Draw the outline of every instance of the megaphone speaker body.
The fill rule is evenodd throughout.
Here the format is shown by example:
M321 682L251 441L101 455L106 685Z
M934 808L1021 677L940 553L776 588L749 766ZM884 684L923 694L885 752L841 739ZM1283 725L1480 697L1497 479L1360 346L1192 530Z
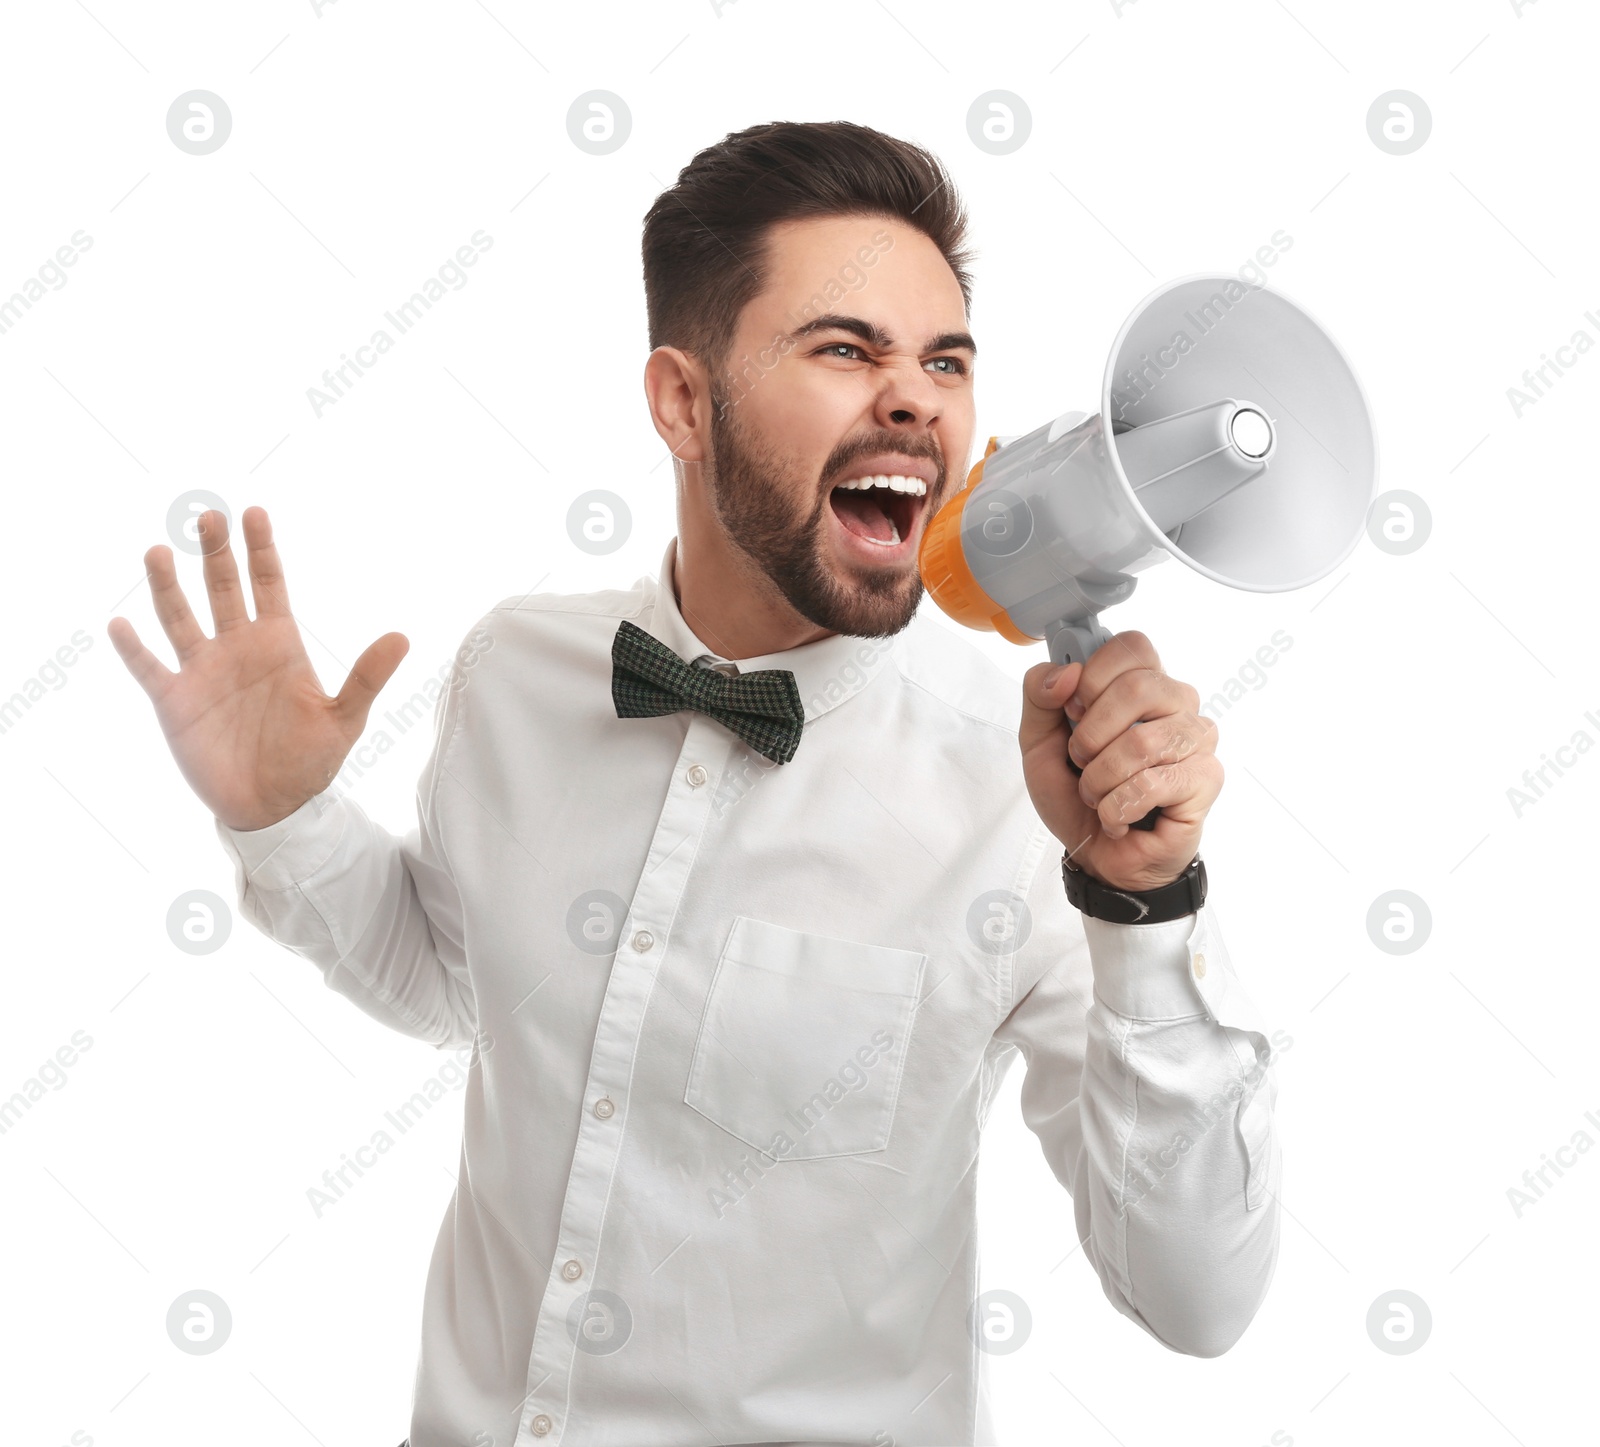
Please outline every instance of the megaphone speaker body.
M1111 348L1098 413L1068 412L1022 436L992 441L963 486L930 519L918 550L922 582L944 612L970 627L995 630L1019 645L1045 641L1055 663L1083 662L1110 637L1099 612L1129 598L1140 572L1171 555L1217 583L1268 593L1302 587L1326 575L1353 551L1364 527L1377 475L1376 440L1370 412L1355 373L1324 328L1282 294L1226 276L1196 276L1161 287L1135 309Z

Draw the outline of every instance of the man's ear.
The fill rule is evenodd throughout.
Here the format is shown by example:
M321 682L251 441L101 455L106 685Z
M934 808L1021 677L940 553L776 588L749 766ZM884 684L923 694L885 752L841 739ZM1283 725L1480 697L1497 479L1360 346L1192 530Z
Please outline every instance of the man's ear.
M705 439L709 431L711 402L708 378L704 368L694 356L675 347L661 346L652 351L646 363L644 374L645 391L655 429L677 459L693 464L705 459Z

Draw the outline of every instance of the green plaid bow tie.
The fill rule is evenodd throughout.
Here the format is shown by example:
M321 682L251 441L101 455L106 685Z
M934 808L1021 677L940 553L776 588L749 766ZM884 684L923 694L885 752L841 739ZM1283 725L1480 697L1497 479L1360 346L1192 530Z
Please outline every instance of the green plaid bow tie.
M653 717L688 709L706 714L730 729L757 751L781 764L793 759L802 733L804 710L792 671L769 668L729 677L710 669L695 667L643 629L623 619L614 638L612 692L618 718Z

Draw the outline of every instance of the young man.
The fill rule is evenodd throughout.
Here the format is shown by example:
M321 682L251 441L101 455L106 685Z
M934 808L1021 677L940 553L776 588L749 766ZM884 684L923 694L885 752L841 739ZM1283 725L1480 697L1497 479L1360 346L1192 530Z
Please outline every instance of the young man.
M946 174L923 150L841 122L753 126L698 154L645 219L646 401L675 462L679 527L659 570L627 589L507 599L475 626L441 697L414 830L400 840L328 787L408 645L390 633L363 653L336 698L323 694L300 644L265 512L242 514L256 614L249 618L220 512L201 521L214 639L187 609L166 547L146 553L156 610L181 664L173 675L116 619L111 640L150 696L183 773L215 815L247 916L380 1022L441 1047L474 1045L460 1176L429 1273L410 1445L990 1442L981 1352L1005 1345L1016 1319L980 1294L973 1202L980 1129L1007 1065L1026 1060L1021 1106L1070 1202L1040 1259L1083 1251L1113 1306L1173 1351L1212 1357L1234 1344L1264 1300L1279 1245L1270 1046L1189 869L1223 775L1194 689L1165 675L1148 638L1124 632L1082 665L1026 673L1019 736L1014 684L963 639L918 612L917 546L928 518L964 477L975 421L964 214ZM1082 872L1141 923L1080 915L1063 891L1062 845ZM1128 828L1159 804L1154 830Z

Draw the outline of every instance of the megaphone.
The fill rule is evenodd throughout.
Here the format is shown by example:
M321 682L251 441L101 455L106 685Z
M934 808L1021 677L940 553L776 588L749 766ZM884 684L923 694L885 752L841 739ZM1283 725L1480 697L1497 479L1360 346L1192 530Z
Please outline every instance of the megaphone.
M1168 283L1147 296L1125 321L1109 353L1098 414L1068 412L1020 437L994 438L959 490L930 518L919 545L918 566L925 588L948 617L1024 645L1044 641L1054 663L1084 662L1110 638L1098 614L1130 597L1140 572L1171 555L1217 583L1256 592L1290 591L1318 581L1349 557L1364 529L1377 478L1376 432L1358 377L1330 335L1307 312L1276 291L1226 275L1197 275ZM1153 827L1157 809L1136 826Z

